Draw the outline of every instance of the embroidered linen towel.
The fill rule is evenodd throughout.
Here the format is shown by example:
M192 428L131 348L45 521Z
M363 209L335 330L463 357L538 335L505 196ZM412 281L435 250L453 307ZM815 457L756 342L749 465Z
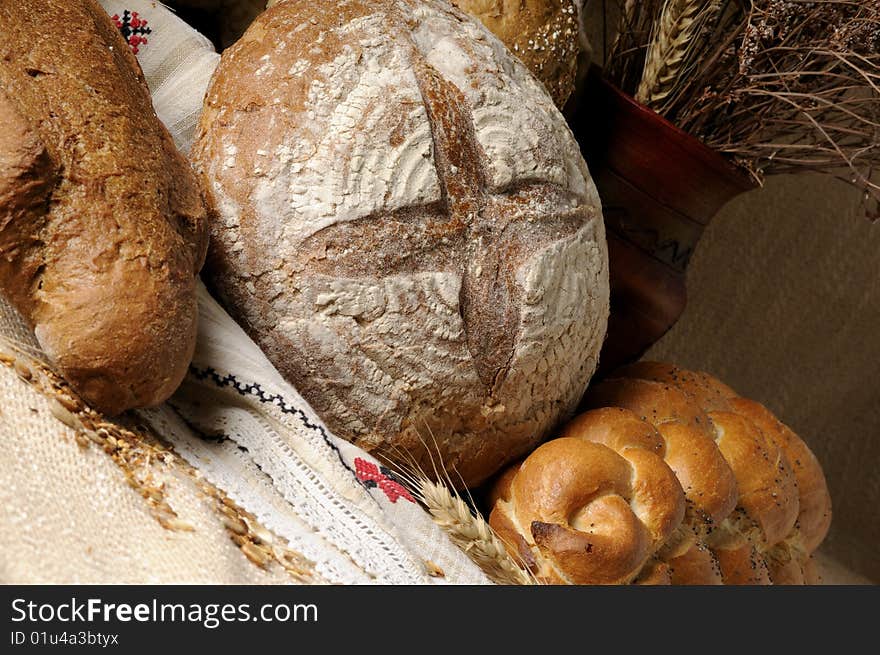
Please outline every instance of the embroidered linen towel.
M193 29L168 8L155 0L98 0L117 25L139 60L151 92L157 114L172 135L178 148L186 154L189 150L201 111L202 102L207 86L220 58L209 39Z

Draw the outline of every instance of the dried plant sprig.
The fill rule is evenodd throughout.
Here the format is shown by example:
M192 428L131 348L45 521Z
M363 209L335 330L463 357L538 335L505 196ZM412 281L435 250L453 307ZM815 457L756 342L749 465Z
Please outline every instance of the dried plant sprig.
M816 171L835 175L864 190L866 203L874 216L880 203L880 187L873 175L880 162L880 1L807 0L648 0L634 8L622 6L621 31L606 59L606 75L621 89L643 101L679 127L730 158L759 180L770 174ZM711 18L693 20L682 29L687 5L696 5ZM672 35L663 40L664 30Z
M530 585L540 583L524 563L515 558L499 536L476 508L476 503L467 491L467 501L456 492L451 473L445 466L435 445L436 459L432 450L422 438L422 443L430 459L433 477L429 476L410 452L396 448L394 460L386 460L385 464L394 471L396 476L427 511L433 520L448 536L451 542L464 552L486 575L493 583L505 585Z
M465 552L493 582L500 584L526 585L535 583L535 579L526 569L515 562L500 539L485 520L478 514L473 513L467 503L446 485L423 478L419 480L415 490L415 495L429 511L433 519L448 535L453 543Z
M647 49L650 44L663 4L663 0L644 0L640 2L635 0L622 0L618 3L619 18L617 24L616 35L608 52L604 53L604 58L606 74L621 87L634 95L642 76Z
M692 48L692 39L698 27L698 20L707 8L701 0L666 0L662 9L657 26L646 55L644 70L635 96L638 101L655 109L673 90L688 53Z

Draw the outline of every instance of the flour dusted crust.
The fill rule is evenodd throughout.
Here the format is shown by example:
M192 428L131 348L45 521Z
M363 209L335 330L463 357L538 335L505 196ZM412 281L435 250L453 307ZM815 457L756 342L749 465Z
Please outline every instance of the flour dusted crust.
M369 0L318 4L288 0L266 11L224 55L209 91L193 158L219 208L208 265L210 283L232 313L337 434L392 459L406 449L427 465L426 441L472 485L531 448L575 408L595 367L608 315L607 255L598 196L572 135L541 84L482 25L441 1Z
M469 14L479 18L481 22L503 41L515 56L519 58L546 87L557 106L562 108L574 88L578 55L580 51L579 32L580 27L578 3L574 0L451 0L452 4Z

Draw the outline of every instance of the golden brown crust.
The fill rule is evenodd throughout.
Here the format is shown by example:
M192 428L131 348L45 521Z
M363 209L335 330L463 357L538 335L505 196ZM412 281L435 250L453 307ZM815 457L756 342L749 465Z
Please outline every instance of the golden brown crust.
M30 0L26 3L1 2L0 12L0 114L20 136L17 149L6 139L0 141L0 287L33 327L38 341L59 371L89 403L110 414L163 401L178 386L194 350L196 323L195 283L206 250L206 209L194 176L155 114L138 63L109 17L94 0ZM70 32L62 39L50 26L63 24Z
M563 516L572 508L559 500L577 497L618 479L621 473L599 464L587 478L574 474L574 469L587 471L586 463L576 463L570 445L556 453L545 447L557 441L576 439L610 447L633 465L632 498L642 498L653 492L656 498L670 497L670 487L637 466L636 459L661 456L677 477L688 500L687 513L652 533L651 556L632 579L640 583L705 584L809 584L817 579L810 554L825 535L830 517L830 502L820 466L804 443L760 404L738 397L731 388L705 373L688 371L659 362L640 362L622 369L587 392L586 405L594 408L573 419L561 432L564 438L546 443L541 458L526 457L519 472L502 478L516 493L501 490L509 514L518 515L524 498L531 506L543 503L562 509ZM576 558L577 545L584 541L571 517L567 526L539 525L540 544L535 567L551 568L560 581L597 580L609 571L588 569ZM627 552L626 538L635 539L629 546L637 548L645 545L629 526L619 531L615 552ZM617 525L624 512L592 512L595 525ZM614 510L629 496L614 487ZM556 482L550 494L548 482L536 483L542 474Z
M661 457L665 456L665 442L654 427L641 419L629 410L619 407L608 407L585 412L575 417L564 426L559 436L580 438L605 445L618 452L625 447L638 447L648 450Z
M721 572L723 584L728 585L772 585L767 564L752 545L747 544L738 548L732 549L718 549L715 553Z
M670 567L667 563L657 560L651 560L642 570L642 571L633 582L633 584L648 586L667 586L672 584Z
M822 584L822 578L819 565L815 556L811 555L803 562L802 568L804 583L806 585L817 585Z
M587 407L623 407L634 413L638 418L655 426L665 443L665 460L678 477L689 503L688 522L698 534L711 530L734 509L737 497L736 482L729 465L724 459L715 442L708 415L700 408L691 396L670 383L623 377L606 380L590 388L585 398Z
M680 484L673 471L657 455L638 447L626 447L618 451L620 455L630 463L633 473L631 482L636 514L646 526L652 538L652 549L655 551L665 544L683 521L685 513L685 497Z
M715 378L703 372L689 371L668 363L649 361L640 361L624 367L615 372L614 376L618 377L648 380L672 385L689 395L704 412L719 411L727 411L731 408L729 401L737 396L735 391Z
M798 490L792 470L784 452L750 420L734 411L738 396L731 388L706 373L684 370L667 363L644 361L622 368L605 384L617 393L626 396L629 389L638 390L638 411L655 416L665 423L658 428L667 442L667 461L679 477L690 501L689 524L700 534L699 527L693 519L696 512L704 513L708 504L705 488L719 489L712 482L724 479L723 467L710 472L700 462L711 460L705 456L695 457L694 447L702 444L705 449L705 437L693 429L697 421L680 408L673 410L656 405L666 402L658 390L647 395L645 381L675 388L709 416L711 428L705 433L711 435L732 475L730 479L735 483L735 496L727 495L727 507L720 501L713 505L718 509L707 523L712 527L710 539L717 549L738 549L749 542L763 553L792 536L799 505ZM693 493L694 485L687 475L698 470L700 477L697 494ZM735 502L737 511L732 513L731 501ZM683 425L679 421L685 419L692 425Z
M557 107L562 108L574 88L579 48L579 29L577 8L573 0L452 0L452 4L478 19L506 45L531 71L547 88Z
M523 535L524 531L517 527L511 514L511 507L509 503L501 501L494 504L489 517L489 524L504 544L509 553L513 556L523 565L533 573L537 573L538 569L537 561L529 543Z
M796 478L799 503L797 525L803 549L807 552L813 552L825 538L831 523L831 500L822 468L815 456L803 440L774 416L766 407L754 401L744 398L735 398L731 402L736 412L752 421L771 441L785 453Z
M804 567L801 563L794 559L783 562L767 558L768 575L773 585L779 585L798 586L806 584Z
M703 542L697 542L684 554L669 560L670 576L672 585L719 585L723 584L721 572L716 556Z
M691 396L671 384L640 379L622 378L611 378L589 388L584 399L585 406L591 408L614 407L623 407L635 413L640 419L658 427L666 423L675 423L687 425L695 429L708 433L710 426L707 415Z
M514 478L520 467L521 461L509 466L494 480L487 499L490 506L494 506L499 500L506 501L510 501L511 491L511 486Z
M488 522L504 543L509 552L534 573L537 572L537 562L529 544L523 535L526 531L515 524L514 511L511 504L512 490L512 483L520 467L520 462L508 467L494 482L489 494L488 501L491 509Z
M736 506L738 495L737 482L732 470L713 439L704 431L685 424L670 422L659 425L658 429L666 444L666 455L664 459L679 479L689 503L688 523L697 534L705 534L715 529L720 523Z
M786 457L757 427L746 418L731 412L711 412L710 416L718 434L717 442L722 453L734 472L739 493L738 506L744 510L749 522L753 522L761 531L758 542L768 548L782 541L793 530L798 512L798 493L795 478Z
M615 584L631 582L648 560L679 526L684 515L684 497L675 476L657 455L646 449L623 445L619 453L602 444L590 441L586 431L580 436L563 437L547 442L532 453L512 476L505 474L496 484L496 501L489 523L498 530L507 543L517 545L511 550L522 558L524 546L529 545L536 574L545 581L573 584Z

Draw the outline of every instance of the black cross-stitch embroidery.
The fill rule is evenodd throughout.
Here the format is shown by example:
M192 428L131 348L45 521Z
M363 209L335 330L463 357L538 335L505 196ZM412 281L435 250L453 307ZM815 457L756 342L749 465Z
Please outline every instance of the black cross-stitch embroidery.
M317 431L325 442L334 452L342 465L363 485L362 481L357 476L355 470L345 462L337 445L333 443L323 426L311 422L303 410L290 404L279 394L271 394L263 389L258 383L244 383L240 381L232 374L222 376L212 368L201 369L191 366L190 371L193 376L200 381L210 380L220 387L230 387L243 396L252 396L257 398L260 402L277 406L283 413L294 416L307 428Z
M124 10L121 18L117 13L111 17L136 56L139 52L140 46L149 44L146 35L152 34L152 29L147 26L148 21L140 17L138 12L132 12L128 10Z

